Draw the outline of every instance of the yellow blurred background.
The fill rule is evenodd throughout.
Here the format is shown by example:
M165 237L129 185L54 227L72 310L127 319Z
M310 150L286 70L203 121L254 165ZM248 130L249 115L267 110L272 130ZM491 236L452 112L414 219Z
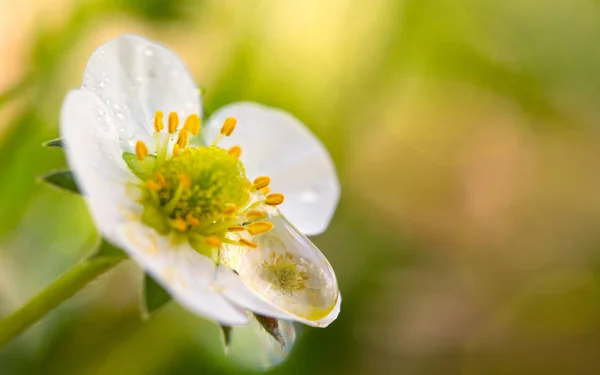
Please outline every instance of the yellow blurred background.
M600 120L600 2L593 0L396 0L367 1L119 0L0 0L0 317L12 311L91 251L96 234L82 198L40 184L36 177L67 165L61 152L40 147L43 141L58 137L58 112L67 90L79 86L87 59L96 46L123 33L138 33L167 44L182 57L205 92L206 113L236 100L252 100L290 111L308 125L330 150L342 183L342 200L328 232L313 239L335 268L344 299L340 318L326 330L299 326L296 346L284 363L271 371L282 374L600 374ZM0 374L207 374L252 372L252 367L223 355L219 327L172 304L145 323L139 318L140 269L125 263L89 286L0 353Z

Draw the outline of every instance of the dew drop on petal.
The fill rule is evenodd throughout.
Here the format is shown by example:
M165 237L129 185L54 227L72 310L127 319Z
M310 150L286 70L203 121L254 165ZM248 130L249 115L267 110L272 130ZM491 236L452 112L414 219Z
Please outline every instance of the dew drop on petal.
M268 215L268 220L275 224L271 231L255 236L251 239L259 246L255 249L243 249L233 246L226 250L226 264L238 272L240 276L251 289L282 309L299 317L309 320L318 320L327 316L335 307L339 294L337 282L333 269L325 257L313 243L290 224L277 210L273 209Z

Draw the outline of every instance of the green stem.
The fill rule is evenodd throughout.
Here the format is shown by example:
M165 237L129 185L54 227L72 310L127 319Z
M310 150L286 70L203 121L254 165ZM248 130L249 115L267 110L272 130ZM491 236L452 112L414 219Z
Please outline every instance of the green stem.
M63 302L68 299L90 282L115 266L125 258L125 254L119 251L103 241L98 252L81 263L73 267L45 289L16 311L0 320L0 349Z

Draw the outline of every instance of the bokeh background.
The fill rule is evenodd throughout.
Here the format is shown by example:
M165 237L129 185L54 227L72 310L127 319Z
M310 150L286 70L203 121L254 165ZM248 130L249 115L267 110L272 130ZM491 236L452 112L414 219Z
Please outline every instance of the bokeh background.
M313 239L335 267L345 300L340 318L327 329L301 328L294 349L284 363L271 371L278 374L600 374L600 81L600 3L596 0L378 0L283 1L153 0L0 0L0 317L12 311L91 251L96 235L83 201L77 196L39 184L37 176L66 166L62 151L42 148L40 143L58 136L58 112L67 89L79 86L87 58L98 45L126 31L142 34L171 46L186 62L205 92L205 109L209 113L226 103L244 99L286 109L304 121L327 145L337 166L343 192L339 208L327 233ZM139 316L140 269L125 263L91 284L0 353L0 374L123 374L132 375L252 373L250 365L224 356L218 327L172 304L144 323ZM248 344L246 353L252 358L254 347Z

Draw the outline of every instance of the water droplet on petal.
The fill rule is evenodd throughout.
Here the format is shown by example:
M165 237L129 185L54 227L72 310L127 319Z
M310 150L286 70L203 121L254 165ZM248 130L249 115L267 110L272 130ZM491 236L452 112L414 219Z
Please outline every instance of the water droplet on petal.
M152 47L146 47L144 50L144 55L148 56L149 57L154 55L154 51Z
M333 269L325 257L314 244L294 227L275 209L268 214L267 219L275 225L271 231L255 236L251 239L259 246L255 249L250 249L233 246L228 246L223 255L224 263L236 271L249 287L269 301L284 310L295 315L308 320L319 320L326 317L335 307L339 294L337 282Z

